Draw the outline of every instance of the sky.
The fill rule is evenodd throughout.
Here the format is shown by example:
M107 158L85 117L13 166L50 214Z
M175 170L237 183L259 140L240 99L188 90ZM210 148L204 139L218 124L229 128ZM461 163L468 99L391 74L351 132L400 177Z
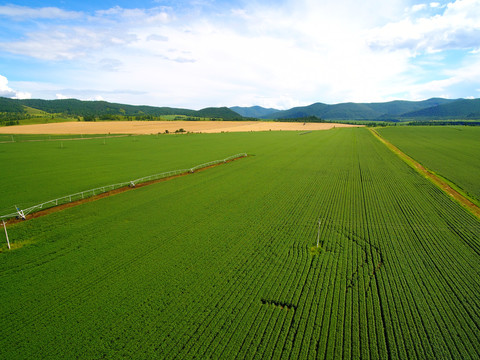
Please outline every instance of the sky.
M320 102L331 104L346 102L376 102L395 100L422 100L434 97L457 98L480 98L480 0L460 0L426 2L409 0L232 0L147 0L127 1L13 0L8 2L0 1L0 96L14 98L105 100L119 103L200 109L211 106L259 106L283 109Z

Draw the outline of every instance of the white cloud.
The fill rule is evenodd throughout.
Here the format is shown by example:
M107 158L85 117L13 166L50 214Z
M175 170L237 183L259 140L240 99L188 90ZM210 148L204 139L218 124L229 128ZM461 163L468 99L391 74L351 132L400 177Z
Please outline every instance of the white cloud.
M148 9L124 9L120 7L99 11L77 22L61 24L46 23L36 29L31 29L18 40L0 41L0 50L35 58L45 62L56 61L62 63L62 80L52 80L43 93L52 96L65 94L84 99L92 99L92 94L100 94L109 101L196 108L225 105L260 105L268 107L287 108L319 101L331 103L345 101L382 101L398 94L416 97L434 90L436 85L444 94L452 86L457 86L461 78L453 74L442 74L422 86L415 77L425 65L412 64L418 52L437 52L447 48L467 48L473 56L479 47L478 1L459 0L446 6L442 14L430 15L442 6L436 3L407 8L405 0L367 0L360 2L353 0L286 0L279 4L267 5L256 2L246 2L244 6L205 14L198 9L182 13L163 7Z
M214 102L220 105L245 99L283 108L315 101L334 101L342 97L356 100L379 95L374 86L389 81L406 67L405 61L394 59L388 54L375 53L366 46L362 32L366 21L374 16L389 18L402 3L394 1L386 7L383 2L371 0L360 3L352 0L345 3L328 0L324 6L310 0L292 2L285 8L258 6L251 5L239 11L230 11L222 16L191 18L187 22L183 17L173 22L166 22L163 9L145 10L127 10L117 7L97 13L88 25L66 27L56 26L41 32L30 33L24 41L0 43L0 47L13 53L29 55L46 60L67 60L83 63L71 76L77 87L108 86L123 89L134 88L144 90L150 94L150 99L143 95L138 101L176 106L207 106ZM114 27L102 25L105 19L113 21ZM93 67L104 71L96 74L92 68L93 63L100 64ZM143 15L144 21L130 21ZM168 15L171 20L179 16ZM154 21L160 15L161 21ZM109 75L112 70L117 73Z
M412 12L418 12L422 10L424 10L428 7L427 6L426 4L415 4L417 5L413 5L411 9Z
M84 15L82 13L73 11L66 11L58 8L52 7L32 8L24 6L12 5L7 5L3 6L0 6L0 16L4 16L12 18L17 20L34 19L74 19L82 17Z
M57 27L48 27L45 31L31 32L26 34L26 38L18 41L0 42L0 48L11 53L30 56L31 57L44 60L73 60L85 57L89 55L93 52L102 52L104 48L115 47L122 47L136 40L135 35L132 34L119 32L114 29L107 28L100 31L96 29L83 26L78 26L66 27L61 26Z
M113 71L115 72L120 70L123 64L121 60L110 58L104 58L99 61L99 69L103 70L104 71Z
M121 8L119 5L114 7L106 10L102 10L96 11L95 16L90 19L94 20L105 19L110 19L116 21L122 21L135 22L140 21L143 23L166 23L170 21L171 17L166 7L158 7L147 9L141 9L137 8L129 9Z
M420 82L412 80L411 83L405 86L404 90L411 99L422 99L439 96L447 98L455 98L471 96L471 94L476 93L476 89L480 81L480 55L476 55L468 58L453 68L449 69L444 69L439 75L439 79L432 80L424 82ZM459 90L463 90L463 94L459 96ZM464 93L468 90L468 94Z
M0 96L3 97L11 98L16 99L27 99L31 98L31 94L27 92L23 92L14 90L9 87L8 84L8 79L4 76L0 75Z
M369 42L373 48L394 49L398 49L402 48L411 50L414 53L421 51L434 52L449 49L468 49L477 48L480 44L480 6L480 1L476 0L458 0L448 4L443 14L411 19L407 18L397 22L393 22L377 28L371 31Z
M32 97L31 93L27 92L24 92L16 91L16 94L14 98L17 99L30 99Z
M162 35L156 34L151 34L145 39L148 41L160 41L165 42L163 41L168 41L168 37Z
M68 96L60 93L56 93L58 94L55 94L56 99L59 100L71 99L73 98L82 99L86 101L104 101L105 99L100 95L91 96L87 95L87 97L79 96Z

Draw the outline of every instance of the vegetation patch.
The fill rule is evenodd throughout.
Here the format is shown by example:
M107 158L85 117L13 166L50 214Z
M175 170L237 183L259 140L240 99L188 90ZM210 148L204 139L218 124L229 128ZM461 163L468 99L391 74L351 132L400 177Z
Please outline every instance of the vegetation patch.
M313 246L309 248L310 252L310 255L315 256L320 255L323 251L322 247L320 246Z
M283 301L271 300L263 299L262 297L261 302L262 304L276 307L280 309L289 310L293 310L294 312L297 308L297 306L290 303Z

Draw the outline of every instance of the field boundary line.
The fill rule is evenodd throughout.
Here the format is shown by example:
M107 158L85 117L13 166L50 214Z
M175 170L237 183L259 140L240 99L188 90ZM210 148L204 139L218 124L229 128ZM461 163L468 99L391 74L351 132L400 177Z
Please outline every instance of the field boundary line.
M44 142L65 141L90 140L96 139L100 139L119 138L124 137L135 136L136 135L127 134L123 135L119 135L97 136L83 137L67 138L63 138L35 139L17 140L11 141L13 140L7 141L0 141L0 143L4 144L7 143L13 143L34 142Z
M189 168L170 171L143 177L129 181L120 183L102 186L94 189L91 189L44 202L24 209L17 209L20 211L0 216L0 219L10 219L8 223L10 224L26 220L17 218L20 212L26 216L30 214L29 218L34 218L47 215L51 213L82 204L127 191L133 189L191 174L243 158L248 156L247 153L239 153L220 160L215 160Z
M468 210L480 220L480 207L479 207L464 195L459 192L446 182L443 178L436 174L431 170L425 167L384 138L373 128L367 128L371 133L375 137L394 153L402 159L402 160L419 173L425 177L461 205Z

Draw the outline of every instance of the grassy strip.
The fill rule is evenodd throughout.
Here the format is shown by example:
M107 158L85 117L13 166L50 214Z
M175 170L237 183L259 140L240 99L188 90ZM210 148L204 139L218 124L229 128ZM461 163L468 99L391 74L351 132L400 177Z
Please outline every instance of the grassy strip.
M410 166L428 179L460 204L467 209L478 218L480 219L480 207L464 192L450 182L445 179L434 172L428 169L403 152L394 145L385 139L373 128L369 128L370 132L380 141L396 154Z

